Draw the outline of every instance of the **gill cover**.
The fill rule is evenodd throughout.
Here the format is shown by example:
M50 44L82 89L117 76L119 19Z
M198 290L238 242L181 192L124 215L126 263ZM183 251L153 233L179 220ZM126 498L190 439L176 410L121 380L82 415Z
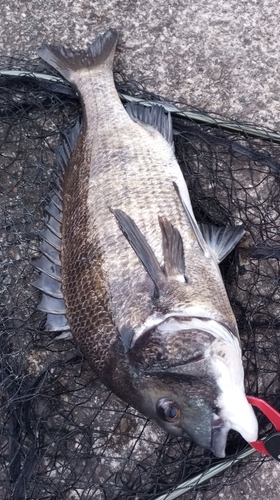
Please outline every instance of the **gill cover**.
M258 428L256 417L245 396L243 381L243 371L239 343L225 326L215 321L196 318L172 317L170 316L137 340L129 354L131 359L137 367L145 367L145 372L141 372L137 384L142 396L140 410L154 420L169 433L179 436L187 436L203 447L210 450L218 457L224 457L229 429L237 430L248 443L257 438Z

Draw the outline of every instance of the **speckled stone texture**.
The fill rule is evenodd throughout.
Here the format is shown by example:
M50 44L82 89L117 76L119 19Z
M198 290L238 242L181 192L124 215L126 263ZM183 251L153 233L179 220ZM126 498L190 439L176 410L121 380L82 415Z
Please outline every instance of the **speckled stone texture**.
M155 1L125 0L107 0L101 1L77 0L18 1L1 3L0 52L7 55L18 52L35 57L37 46L44 42L52 42L79 47L85 45L109 27L115 27L121 32L116 64L127 76L140 82L149 90L173 100L183 100L192 105L244 121L279 129L280 104L279 99L280 92L279 23L280 19L279 2L275 0L233 0L204 2L200 0L159 0Z
M280 56L280 9L278 0L212 0L208 2L200 0L94 0L47 0L43 2L38 0L1 1L0 46L0 55L10 55L19 54L36 58L36 48L43 42L63 44L78 48L85 47L90 41L110 27L116 27L121 34L115 64L128 78L138 81L148 90L164 97L168 100L184 101L195 107L257 125L280 129ZM279 464L270 461L251 477L234 485L225 487L216 497L231 500L247 499L264 500L279 500L278 488L280 476ZM211 498L206 492L204 498Z
M215 498L222 500L266 500L268 499L273 500L279 500L279 489L280 467L279 463L272 461L263 464L260 469L257 470L253 476L247 478L241 482L226 486L219 492ZM206 500L207 496L205 496L203 500ZM209 494L208 496L209 500L211 497Z

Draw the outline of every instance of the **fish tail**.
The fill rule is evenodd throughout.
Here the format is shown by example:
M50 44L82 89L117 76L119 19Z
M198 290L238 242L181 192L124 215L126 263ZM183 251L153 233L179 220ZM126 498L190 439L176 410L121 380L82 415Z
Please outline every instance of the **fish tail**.
M112 69L115 50L118 38L117 30L109 29L106 33L98 37L86 50L80 51L75 51L58 46L44 45L38 49L38 55L65 77L69 82L74 82L75 78L72 76L81 69L89 69L104 65L111 69Z

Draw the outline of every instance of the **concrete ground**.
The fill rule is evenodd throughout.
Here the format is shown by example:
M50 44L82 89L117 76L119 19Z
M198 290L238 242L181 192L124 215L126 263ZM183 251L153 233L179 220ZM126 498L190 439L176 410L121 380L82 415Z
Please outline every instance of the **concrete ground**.
M164 96L168 100L181 100L193 106L236 119L280 130L280 46L280 10L278 0L253 0L249 2L242 0L213 0L207 3L200 0L145 0L102 0L47 0L43 3L39 0L25 0L1 1L0 55L12 55L19 53L28 57L36 58L36 48L43 42L64 44L74 47L85 47L90 41L109 27L116 27L120 33L120 41L116 61L117 67L130 79L138 81L148 90ZM246 498L279 500L278 486L280 477L279 463L268 462L252 476L230 487L226 487L215 497L230 500Z

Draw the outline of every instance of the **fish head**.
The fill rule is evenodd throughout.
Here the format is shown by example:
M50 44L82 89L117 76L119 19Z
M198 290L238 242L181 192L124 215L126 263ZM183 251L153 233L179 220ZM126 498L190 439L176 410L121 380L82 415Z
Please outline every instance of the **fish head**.
M256 441L258 433L258 426L254 411L247 401L244 390L244 380L239 339L224 335L223 329L214 320L205 326L206 320L192 322L186 319L170 318L165 324L157 325L138 353L138 367L141 366L137 379L137 389L139 393L139 402L138 409L147 416L155 421L167 432L174 435L189 438L202 447L210 450L218 457L224 457L229 429L237 430L248 442ZM216 336L209 331L216 326ZM203 331L197 328L204 326Z
M194 376L176 374L164 371L145 377L141 381L140 390L142 398L141 411L154 421L167 432L173 435L183 437L189 438L205 449L211 449L212 437L212 416L215 412L212 403L216 398L215 386L209 380L209 384L204 380Z

